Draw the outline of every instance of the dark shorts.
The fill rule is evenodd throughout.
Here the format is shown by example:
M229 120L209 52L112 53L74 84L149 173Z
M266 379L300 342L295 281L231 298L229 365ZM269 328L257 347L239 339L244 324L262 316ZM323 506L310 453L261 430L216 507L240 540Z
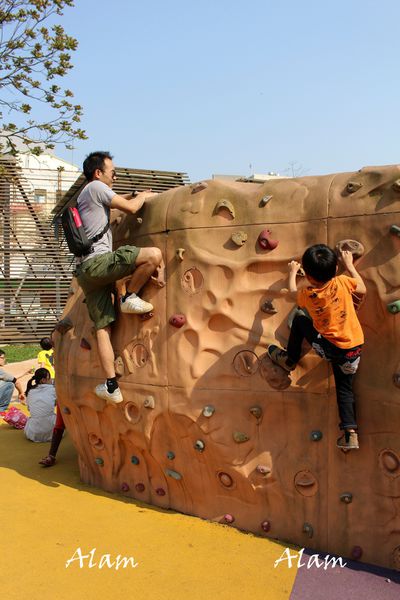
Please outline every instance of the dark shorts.
M85 295L89 315L95 326L96 330L104 328L116 319L116 315L112 295L115 289L115 282L132 274L136 267L135 263L140 250L141 249L134 246L122 246L115 251L99 255L88 259L80 265L77 266L76 273L77 280Z

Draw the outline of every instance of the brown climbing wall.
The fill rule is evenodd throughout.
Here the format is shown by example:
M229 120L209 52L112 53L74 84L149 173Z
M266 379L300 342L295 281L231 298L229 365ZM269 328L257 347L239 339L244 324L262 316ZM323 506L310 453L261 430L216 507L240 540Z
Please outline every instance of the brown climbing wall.
M400 167L364 168L356 173L268 181L263 184L209 182L167 191L145 206L139 219L115 213L113 226L115 246L133 242L140 246L157 245L163 252L167 270L167 286L161 289L149 282L142 295L156 307L150 319L120 314L112 334L124 403L109 407L92 393L95 386L104 379L99 363L93 332L81 291L74 282L61 329L56 335L57 393L69 431L78 450L81 475L85 482L163 507L227 523L263 535L400 569L400 314L396 315L400 299ZM368 287L368 297L358 312L367 338L356 385L361 450L344 453L335 447L338 420L333 379L327 365L310 352L289 377L265 357L265 346L277 339L283 345L288 337L287 318L293 306L285 294L288 260L299 259L307 246L321 242L334 246L345 239L359 241L352 249L362 254L357 265Z

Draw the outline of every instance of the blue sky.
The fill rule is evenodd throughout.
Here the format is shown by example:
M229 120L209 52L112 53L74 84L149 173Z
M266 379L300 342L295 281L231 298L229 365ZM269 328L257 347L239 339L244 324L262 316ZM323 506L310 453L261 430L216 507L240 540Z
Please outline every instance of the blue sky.
M62 23L67 32L79 40L79 48L73 56L74 68L68 78L68 84L75 93L75 100L84 106L83 126L90 139L77 143L74 152L58 149L58 155L79 165L87 153L98 148L111 151L118 165L127 167L186 171L193 181L212 177L212 173L250 174L270 171L310 175L355 170L367 165L399 163L399 114L400 2L393 0L302 1L238 0L169 1L153 0L75 0L75 8L65 10Z

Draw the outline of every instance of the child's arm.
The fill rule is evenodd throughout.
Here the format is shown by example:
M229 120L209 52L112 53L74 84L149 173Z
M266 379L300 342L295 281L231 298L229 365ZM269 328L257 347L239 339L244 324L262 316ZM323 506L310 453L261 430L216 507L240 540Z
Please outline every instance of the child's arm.
M365 294L367 290L365 284L363 280L357 271L353 263L353 256L351 252L347 250L341 250L341 259L351 277L355 279L357 283L356 292L361 294Z
M289 276L288 280L289 292L297 292L297 286L296 277L297 273L301 267L301 264L296 261L292 260L288 265L289 269Z

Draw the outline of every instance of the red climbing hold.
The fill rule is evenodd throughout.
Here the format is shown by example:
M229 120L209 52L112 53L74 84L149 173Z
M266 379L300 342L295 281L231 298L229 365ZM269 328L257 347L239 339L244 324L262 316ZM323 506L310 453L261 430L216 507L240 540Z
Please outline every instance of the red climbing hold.
M258 242L260 247L263 249L273 250L274 249L278 246L279 242L277 240L273 240L271 237L272 233L269 229L264 229L260 234L258 238Z
M169 319L169 323L173 326L177 328L181 328L186 322L186 318L185 315L181 314L175 314Z

